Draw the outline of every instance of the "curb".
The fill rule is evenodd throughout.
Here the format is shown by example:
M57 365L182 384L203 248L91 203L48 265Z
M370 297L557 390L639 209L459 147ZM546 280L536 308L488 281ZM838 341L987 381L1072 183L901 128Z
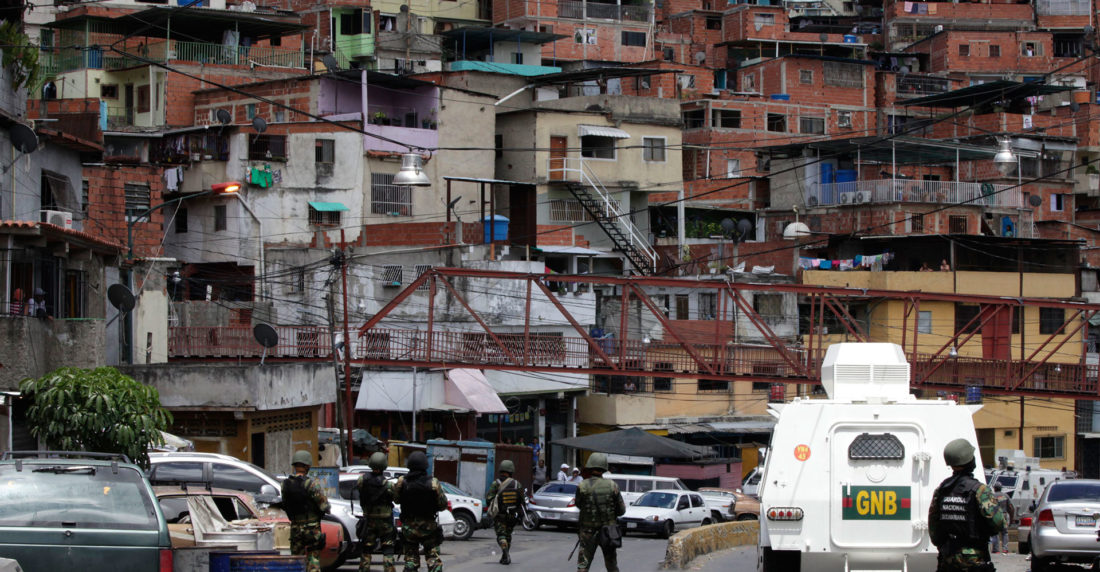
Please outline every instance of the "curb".
M709 525L691 529L674 534L669 540L664 561L661 566L662 569L683 569L697 556L734 547L758 543L759 521L752 521L739 521Z

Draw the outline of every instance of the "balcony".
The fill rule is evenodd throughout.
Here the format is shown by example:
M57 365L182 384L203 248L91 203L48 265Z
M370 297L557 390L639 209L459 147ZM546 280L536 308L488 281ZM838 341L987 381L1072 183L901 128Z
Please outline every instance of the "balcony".
M122 70L147 65L147 60L163 63L181 61L215 65L260 66L305 69L304 58L301 50L262 46L234 46L204 42L150 39L150 43L139 47L124 47L123 50L131 50L132 55L123 55L96 47L87 48L59 48L51 52L44 52L47 70L55 74L84 69Z
M895 79L895 90L897 99L904 99L920 97L944 93L952 89L952 80L943 77L912 74L896 74Z
M569 0L561 0L559 4L559 17L573 19L599 19L623 21L646 22L650 20L651 9L650 5L621 5Z
M811 189L806 199L808 206L840 206L871 203L876 204L896 203L961 204L987 207L1022 208L1020 193L1008 191L1009 186L987 183L913 180L909 179L885 179L836 183L818 184Z

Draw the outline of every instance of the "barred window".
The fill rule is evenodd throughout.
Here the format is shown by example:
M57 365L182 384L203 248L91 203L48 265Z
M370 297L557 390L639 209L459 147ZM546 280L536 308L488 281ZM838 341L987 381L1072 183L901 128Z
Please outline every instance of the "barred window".
M128 183L124 185L126 217L135 217L142 214L150 208L150 188L148 185Z
M398 287L402 285L403 279L403 269L401 265L385 265L383 268L383 285L389 287Z
M824 81L827 86L860 88L864 87L863 70L863 66L859 64L836 62L824 62Z
M341 221L341 211L319 211L311 206L309 209L309 224L319 226L339 226Z
M249 160L266 160L285 161L287 157L286 144L286 137L281 135L257 135L248 137L249 145L248 156Z
M904 446L897 437L889 433L881 434L875 434L863 433L855 438L848 448L848 457L852 460L900 460L904 458Z
M412 216L412 195L410 187L393 185L394 174L380 173L371 173L371 214L385 214L393 216Z
M416 275L417 280L425 273L432 269L432 265L416 265L415 269ZM425 291L429 290L430 286L429 287L430 281L427 281L416 289L419 291Z
M818 117L800 117L799 124L799 131L803 134L825 134L825 122L824 118Z
M550 211L550 220L557 222L591 222L591 217L579 202L571 199L554 199L549 201Z

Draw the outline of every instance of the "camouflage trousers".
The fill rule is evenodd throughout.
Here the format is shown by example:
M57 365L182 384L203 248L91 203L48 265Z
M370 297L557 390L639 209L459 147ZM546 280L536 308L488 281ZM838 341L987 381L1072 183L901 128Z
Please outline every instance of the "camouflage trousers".
M995 568L991 562L989 554L983 550L972 548L963 548L952 554L941 553L938 558L937 572L993 572Z
M387 516L383 518L366 517L363 528L363 535L359 538L363 549L359 565L358 572L369 572L371 561L371 552L374 548L376 542L380 542L380 550L383 557L383 572L395 572L396 568L395 540L396 534L392 516Z
M432 521L405 521L402 528L403 550L405 558L405 572L415 572L419 570L420 564L420 547L423 546L427 568L427 572L443 572L443 565L440 555L440 546L443 540L442 531L436 523Z
M609 549L598 546L598 540L599 527L592 528L582 526L578 532L580 547L580 553L578 557L578 572L588 572L597 547L601 549L603 553L604 561L607 572L618 572L617 559L617 553L615 549Z
M493 519L493 525L496 536L497 542L501 549L506 551L510 549L513 530L518 519L517 515L507 512L501 512Z
M320 572L321 526L319 521L312 522L291 523L290 536L291 554L296 555L306 555L307 572Z

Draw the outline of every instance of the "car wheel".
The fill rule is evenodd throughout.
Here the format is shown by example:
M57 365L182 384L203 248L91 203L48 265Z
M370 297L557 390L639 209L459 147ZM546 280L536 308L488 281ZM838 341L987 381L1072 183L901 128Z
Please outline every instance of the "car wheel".
M454 540L468 540L472 535L474 531L474 522L472 516L462 510L453 514L455 521L453 529Z
M1031 572L1049 572L1052 568L1052 561L1050 558L1044 557L1033 556L1031 562Z
M709 518L704 518L701 522L701 526L707 526L711 524L712 520Z
M722 522L726 519L723 518L721 513L717 511L712 511L711 516L711 517L712 522Z
M667 520L658 535L661 538L668 539L675 531L675 523L671 520Z
M1028 554L1030 551L1030 543L1026 541L1022 541L1018 543L1018 554Z
M739 521L758 520L758 516L753 513L744 513L737 516L735 520Z

